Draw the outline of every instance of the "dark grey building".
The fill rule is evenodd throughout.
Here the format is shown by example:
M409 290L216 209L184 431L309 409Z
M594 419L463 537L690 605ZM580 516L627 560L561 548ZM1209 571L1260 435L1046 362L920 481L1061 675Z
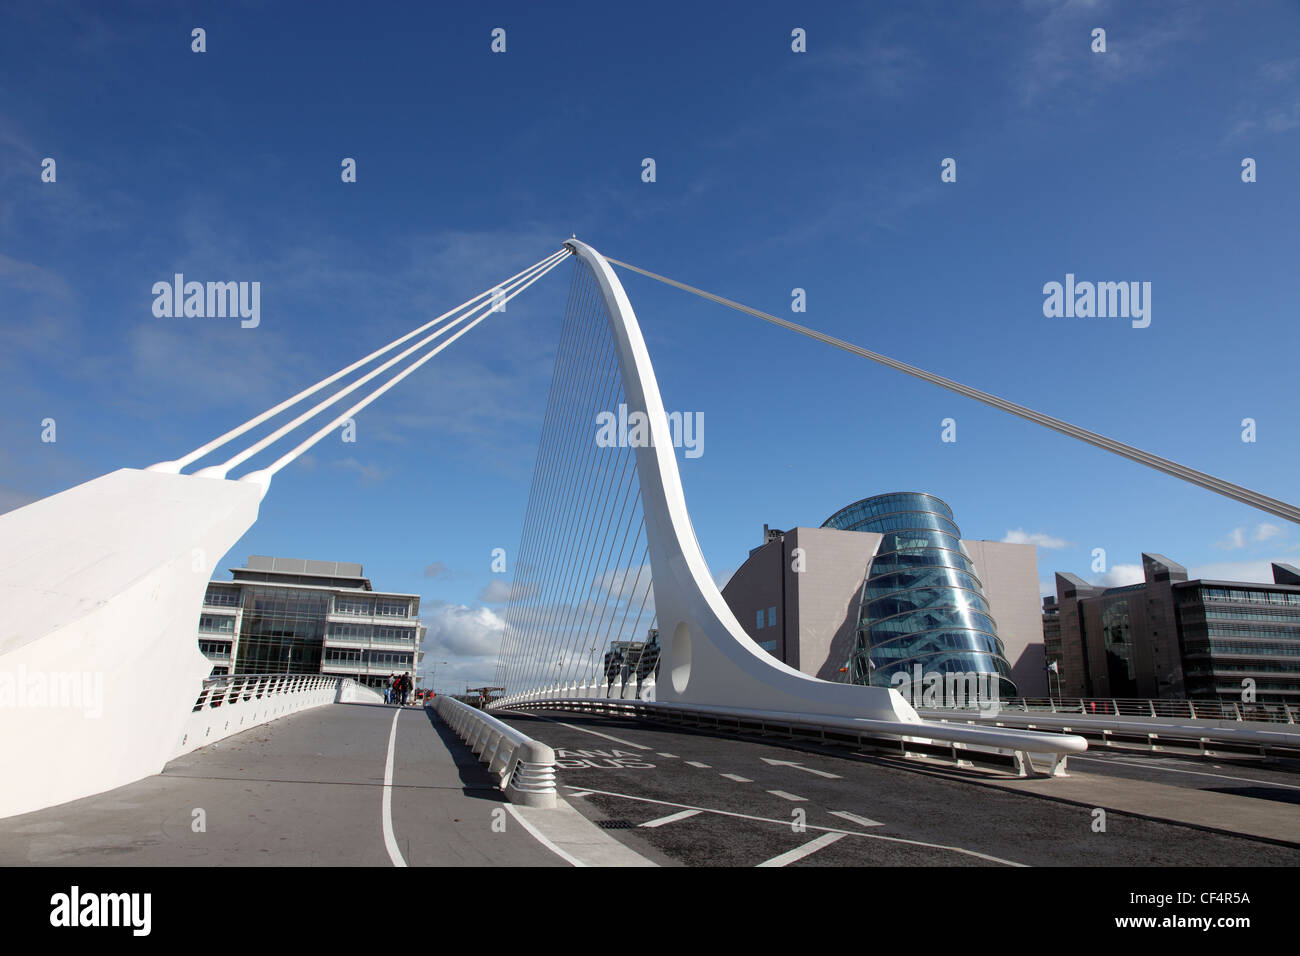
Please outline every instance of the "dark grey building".
M1056 657L1065 697L1243 699L1243 691L1250 686L1257 702L1300 704L1300 570L1285 564L1272 564L1273 584L1188 579L1186 569L1160 554L1143 554L1144 582L1119 588L1098 588L1069 573L1056 574L1060 647Z

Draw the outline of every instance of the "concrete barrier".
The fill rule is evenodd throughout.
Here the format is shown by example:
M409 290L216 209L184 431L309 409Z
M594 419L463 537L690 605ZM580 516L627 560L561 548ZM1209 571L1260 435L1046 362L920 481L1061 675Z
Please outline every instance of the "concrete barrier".
M533 807L552 808L556 807L555 772L555 754L552 748L533 739L488 714L446 696L437 696L430 706L487 767L511 802Z

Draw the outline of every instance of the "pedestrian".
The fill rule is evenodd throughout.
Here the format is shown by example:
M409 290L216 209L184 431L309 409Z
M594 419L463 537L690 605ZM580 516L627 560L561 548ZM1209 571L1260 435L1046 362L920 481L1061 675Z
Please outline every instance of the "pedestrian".
M407 699L413 685L409 672L405 672L401 679L401 705L405 706L407 703Z

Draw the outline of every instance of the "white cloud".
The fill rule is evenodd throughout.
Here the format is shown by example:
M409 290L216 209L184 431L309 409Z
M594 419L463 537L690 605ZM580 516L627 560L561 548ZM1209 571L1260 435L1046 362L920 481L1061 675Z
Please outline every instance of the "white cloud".
M1263 559L1213 563L1190 567L1188 571L1190 579L1202 578L1212 580L1222 580L1261 583L1272 583L1273 579L1271 566L1274 562L1287 563L1287 559L1282 556L1269 559Z
M333 461L333 466L338 469L356 472L363 483L374 483L380 481L387 475L386 471L376 466L363 464L354 457L349 457L345 459Z
M1024 544L1031 544L1044 549L1062 549L1068 547L1070 543L1062 539L1043 533L1027 533L1021 528L1013 530L1008 530L1002 539L1002 543Z
M1116 564L1099 577L1094 577L1091 582L1095 585L1108 588L1113 587L1121 587L1133 584L1142 583L1145 579L1143 567L1139 564Z
M444 562L437 561L425 566L423 573L424 577L434 579L449 576L450 570Z
M495 611L486 607L470 607L465 605L439 602L427 608L423 616L428 629L425 640L430 649L438 649L437 653L473 657L495 657L503 633L504 621Z
M478 600L487 603L502 603L508 601L511 595L512 589L511 583L501 578L496 578L483 588L478 595Z
M1256 542L1261 542L1269 540L1282 534L1284 530L1280 527L1269 523L1260 523L1256 528L1252 540Z
M1216 548L1222 550L1237 550L1245 547L1245 529L1241 528L1235 528L1222 540L1215 544Z

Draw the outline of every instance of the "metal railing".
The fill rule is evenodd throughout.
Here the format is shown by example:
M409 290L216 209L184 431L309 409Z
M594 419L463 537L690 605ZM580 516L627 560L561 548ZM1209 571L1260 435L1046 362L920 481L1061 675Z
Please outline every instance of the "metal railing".
M484 712L447 696L437 695L429 705L450 728L462 739L487 767L511 802L534 807L551 808L556 807L555 754L552 748L533 739Z
M1228 700L1089 698L1014 698L997 701L1001 712L1029 712L1071 715L1194 719L1296 724L1300 712L1285 703L1244 703ZM974 711L979 709L977 702L970 702L966 707L952 707L941 704L927 709L937 710Z
M217 676L205 679L192 711L197 712L226 705L289 694L295 694L337 686L345 678L315 674L283 674L242 674Z
M700 705L598 697L574 698L555 697L524 699L531 695L521 694L492 703L493 710L558 710L637 719L735 733L780 736L896 753L906 757L936 758L966 769L977 765L1007 769L1021 777L1043 772L1053 777L1064 773L1069 754L1086 751L1088 742L1080 735L1042 730L1005 728L991 725L974 727L938 721L906 722ZM1046 763L1041 770L1035 766L1034 756Z

